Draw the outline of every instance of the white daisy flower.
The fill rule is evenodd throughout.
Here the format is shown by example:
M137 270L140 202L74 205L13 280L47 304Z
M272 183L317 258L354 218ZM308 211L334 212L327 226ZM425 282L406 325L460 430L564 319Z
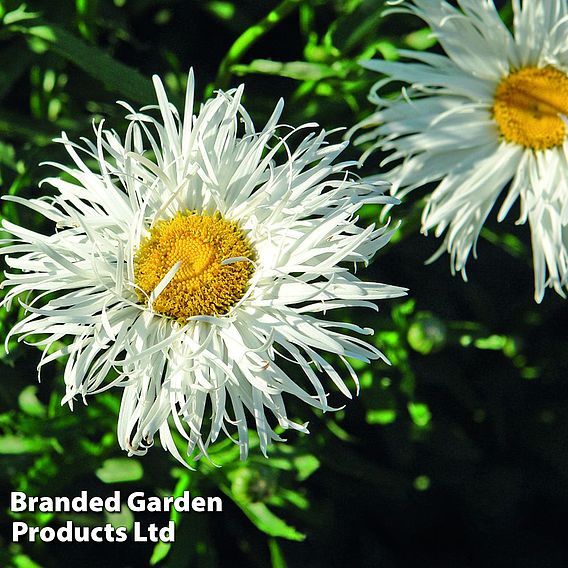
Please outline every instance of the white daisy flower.
M568 276L568 144L566 116L568 111L568 8L565 0L514 0L514 35L509 32L491 0L458 0L459 9L443 1L415 0L396 9L420 16L430 27L447 55L401 50L399 54L413 62L365 61L362 66L388 76L376 83L369 98L379 109L357 127L375 127L372 131L358 138L357 143L377 139L370 151L378 147L392 152L384 163L403 160L384 177L393 182L392 193L401 197L428 183L434 183L435 187L423 212L422 232L434 229L437 237L446 232L443 248L450 252L452 271L462 271L465 280L465 266L484 222L503 190L507 190L498 210L498 219L502 220L520 196L519 225L528 221L531 228L536 301L541 301L547 285L563 296ZM378 92L390 81L402 81L410 85L398 100L383 100Z
M357 210L364 204L391 204L394 198L383 195L383 185L356 182L345 168L352 163L334 162L346 144L327 144L325 132L304 134L293 151L288 142L315 124L294 128L277 125L283 105L281 100L264 128L258 133L241 103L243 88L219 93L193 114L194 81L190 73L183 119L168 101L160 79L153 78L159 104L136 111L127 105L129 125L123 141L115 132L96 127L96 140L80 146L61 137L75 166L53 164L66 175L44 180L58 191L55 196L36 199L5 197L39 212L55 223L57 231L47 237L4 220L1 226L13 236L1 251L13 272L7 272L2 286L10 287L2 304L8 308L19 295L29 314L11 330L11 335L45 337L37 343L44 349L39 368L58 357L68 357L64 373L67 403L119 385L123 392L117 431L120 446L131 454L145 454L158 432L162 446L184 463L170 430L173 425L187 442L187 456L206 454L206 447L232 426L236 427L242 459L248 454L247 421L255 422L263 454L272 440L281 440L270 425L273 416L280 426L307 432L306 426L288 419L283 396L290 394L321 410L331 410L321 376L326 375L345 396L351 397L342 377L321 353L336 355L353 381L358 380L348 358L368 361L383 357L375 347L352 334L372 335L371 329L318 317L335 309L354 306L377 307L370 301L404 295L403 288L361 280L349 272L347 263L366 263L391 238L391 229L357 226ZM285 359L296 365L294 380L281 368ZM73 339L67 347L57 349L56 342L67 336ZM92 171L85 160L98 162L98 171Z

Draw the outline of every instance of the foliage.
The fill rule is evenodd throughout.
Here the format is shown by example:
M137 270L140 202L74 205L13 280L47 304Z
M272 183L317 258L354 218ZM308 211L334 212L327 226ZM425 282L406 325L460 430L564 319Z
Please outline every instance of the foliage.
M69 514L10 513L4 502L0 524L0 565L15 568L50 568L64 565L120 567L153 565L166 567L243 565L279 568L310 566L562 566L567 554L563 525L556 522L568 504L567 391L566 313L561 299L549 293L541 306L533 303L527 232L506 223L490 222L482 235L481 258L471 266L469 284L450 276L446 258L424 267L438 243L418 235L420 203L408 202L390 213L403 223L394 241L366 272L367 278L410 287L410 299L392 302L380 313L357 314L357 322L376 328L376 342L393 364L358 365L362 392L337 413L323 415L292 405L296 419L310 422L311 436L288 433L288 443L274 446L266 460L253 440L249 461L238 462L238 448L228 440L213 446L212 463L202 459L194 472L183 470L169 455L156 448L143 458L126 458L117 447L115 432L120 393L108 392L71 411L62 406L62 363L54 363L37 384L35 368L41 352L12 340L0 353L3 387L0 391L0 482L3 492L24 491L31 495L77 495L85 488L93 495L145 491L147 495L222 495L226 506L222 514L171 513L178 530L175 544L101 544L11 543L11 522L20 518L36 526L60 526ZM396 59L399 48L436 49L427 30L407 15L384 16L382 0L289 0L264 2L217 0L31 0L27 3L0 0L0 192L32 198L44 192L38 183L51 172L43 161L65 161L61 148L50 141L64 129L74 139L92 134L92 122L103 119L120 130L123 110L114 103L117 98L139 105L154 103L150 74L161 74L174 98L182 98L188 67L195 67L200 96L247 81L246 108L259 123L266 119L281 95L288 100L284 120L293 125L315 120L327 129L352 125L372 111L365 97L376 78L358 66L359 60L375 56ZM73 522L85 526L155 522L153 516L125 511L114 514L74 514ZM51 230L44 221L9 202L1 202L1 216L40 231ZM2 340L21 313L0 311L0 331ZM380 156L372 155L360 175L377 172ZM365 222L377 221L379 212L367 207L362 214ZM330 384L335 406L346 403ZM350 157L357 160L361 149L351 148Z

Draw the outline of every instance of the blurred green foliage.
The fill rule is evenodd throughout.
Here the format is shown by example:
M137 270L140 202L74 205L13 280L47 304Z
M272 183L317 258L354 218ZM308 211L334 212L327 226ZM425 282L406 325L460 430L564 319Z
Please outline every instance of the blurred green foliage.
M567 565L563 518L568 501L568 418L566 314L562 300L549 293L541 306L533 304L528 234L511 225L489 222L482 235L480 260L470 266L470 284L451 277L445 259L423 266L438 244L417 234L421 202L408 202L392 213L404 223L393 241L364 273L366 277L410 287L410 299L381 303L379 314L342 312L342 317L376 329L375 341L393 365L353 363L361 376L360 394L337 413L322 414L290 401L291 416L310 423L311 436L288 433L288 443L273 446L268 460L261 456L253 431L250 459L238 462L238 448L228 440L219 442L193 472L184 470L169 455L155 448L144 458L126 458L114 440L120 392L107 392L71 410L59 405L63 393L62 362L52 364L37 384L38 350L12 340L0 349L2 381L0 392L0 483L4 494L17 490L33 495L108 495L118 487L124 494L143 490L149 495L223 495L225 508L221 515L171 513L178 530L175 544L103 544L11 543L11 522L19 518L37 526L60 526L69 514L10 513L4 501L0 521L0 565L12 568L55 568L63 565L120 567L153 565L174 568L236 565L280 568L312 566L449 567L473 566L558 567ZM30 197L43 194L38 182L50 172L44 161L66 161L61 148L50 141L64 129L72 139L92 135L92 122L104 119L118 131L125 126L116 98L141 105L155 102L149 75L159 72L176 101L182 98L189 66L195 67L200 96L246 81L245 105L260 125L282 95L288 100L284 120L293 125L315 120L328 129L352 125L372 111L365 95L377 77L359 68L357 60L373 57L397 58L398 48L437 49L419 20L403 15L384 17L382 0L187 1L179 0L32 0L27 3L0 0L0 192ZM135 520L165 523L169 517L134 514L125 509L118 514L73 514L74 523L91 527L109 522L131 528ZM43 232L51 230L47 222L9 202L1 202L1 216ZM0 310L1 339L22 314ZM360 174L377 173L380 156L371 157ZM368 206L361 212L364 222L378 221L378 211ZM328 385L335 406L346 404L333 385ZM361 150L351 148L348 156L356 160Z

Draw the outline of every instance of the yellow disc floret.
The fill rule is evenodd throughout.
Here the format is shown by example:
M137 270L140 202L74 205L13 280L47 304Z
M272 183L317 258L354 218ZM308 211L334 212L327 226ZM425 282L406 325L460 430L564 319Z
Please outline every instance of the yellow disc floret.
M175 265L180 264L171 280L152 302L153 310L184 323L191 317L199 315L216 316L225 314L245 295L254 266L247 260L231 260L238 258L254 259L254 253L245 234L237 223L225 220L220 214L211 215L189 211L185 213L179 213L172 219L159 221L151 228L149 236L142 240L134 259L134 271L138 297L146 305L152 293Z
M568 76L556 68L549 66L543 68L525 67L508 75L497 87L494 98L493 115L504 138L508 141L536 150L541 150L563 145L567 132L566 125L561 115L568 116Z

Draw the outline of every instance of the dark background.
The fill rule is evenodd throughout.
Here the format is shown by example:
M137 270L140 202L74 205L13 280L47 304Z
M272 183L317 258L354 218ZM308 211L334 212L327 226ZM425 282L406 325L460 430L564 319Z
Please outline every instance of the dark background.
M36 381L37 349L12 342L10 352L1 354L0 423L0 487L4 496L0 521L0 565L18 568L77 566L139 567L152 561L159 566L390 567L454 568L471 567L559 568L568 565L566 527L568 457L566 311L563 299L549 291L541 305L534 304L528 228L490 218L479 242L479 260L470 260L468 284L450 274L448 257L423 265L441 242L418 234L420 209L427 190L391 212L394 219L404 219L398 234L363 277L409 287L409 298L381 303L379 314L344 311L341 316L376 328L376 342L394 364L360 368L363 390L338 413L322 415L290 400L291 415L310 424L311 436L288 433L288 444L274 447L268 461L254 447L248 462L238 462L231 444L218 445L219 470L200 461L195 472L187 472L158 447L142 458L128 459L120 453L114 436L120 393L103 394L71 411L58 405L63 391L60 363L47 369L40 385ZM108 126L124 132L123 110L114 104L120 98L138 106L155 103L147 78L156 72L165 79L173 101L181 101L188 68L193 65L198 83L196 100L201 100L219 86L227 88L246 81L245 106L260 127L280 97L287 99L284 122L296 125L316 119L325 129L352 125L373 111L365 96L377 77L358 68L356 61L363 57L389 57L397 47L437 50L417 19L401 14L382 19L380 0L234 2L145 0L29 1L25 10L30 18L13 18L19 2L0 1L3 23L0 32L0 171L3 194L39 196L38 181L52 172L40 161L68 161L62 149L49 141L64 128L72 139L92 135L91 119L106 118ZM113 491L176 494L186 488L194 494L223 496L225 508L222 514L186 514L177 519L177 540L170 550L147 544L11 544L11 522L18 517L8 512L8 492L18 489L32 495L108 495ZM277 6L282 9L281 20L243 53L232 73L217 72L233 41ZM109 521L101 515L22 515L32 525L58 527L70 517L79 525L96 526ZM53 230L46 222L4 201L2 216L38 230ZM277 75L255 72L258 60L305 63L304 67L281 67ZM2 338L22 314L0 310ZM380 172L377 153L367 161L361 175ZM165 515L136 514L135 521L166 523ZM377 221L379 211L366 207L361 214L365 222ZM511 6L502 2L502 16L511 22ZM335 405L347 402L330 387ZM134 520L127 516L113 521L127 526ZM350 148L347 156L357 159L361 149ZM125 75L118 62L129 67L133 75ZM47 30L55 33L55 39L45 39ZM104 67L111 79L100 79Z

